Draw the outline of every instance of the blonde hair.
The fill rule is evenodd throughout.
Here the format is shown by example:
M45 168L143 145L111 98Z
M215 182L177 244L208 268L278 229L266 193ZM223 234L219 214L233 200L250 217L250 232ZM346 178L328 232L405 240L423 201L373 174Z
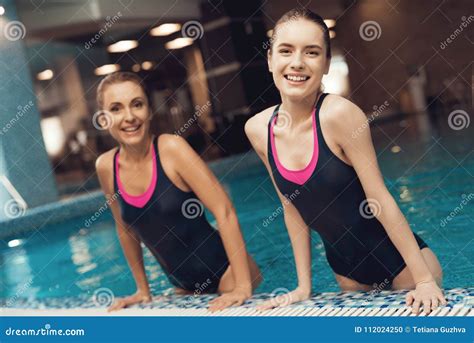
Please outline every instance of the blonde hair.
M108 75L102 79L98 86L96 93L96 97L97 103L100 109L102 109L104 104L103 103L104 100L103 95L107 87L113 84L129 81L134 83L141 87L144 93L146 98L149 97L147 91L143 81L137 74L130 72L115 72Z

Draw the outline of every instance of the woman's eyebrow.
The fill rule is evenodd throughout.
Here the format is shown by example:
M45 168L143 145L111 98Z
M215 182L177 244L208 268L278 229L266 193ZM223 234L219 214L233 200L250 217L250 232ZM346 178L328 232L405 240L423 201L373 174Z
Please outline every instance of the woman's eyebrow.
M315 48L322 49L322 47L316 44L312 44L314 45L307 45L306 48Z
M322 47L316 44L313 44L305 46L306 49L310 48L308 49L315 48L322 49ZM295 47L292 44L288 43L281 43L277 46L280 47Z

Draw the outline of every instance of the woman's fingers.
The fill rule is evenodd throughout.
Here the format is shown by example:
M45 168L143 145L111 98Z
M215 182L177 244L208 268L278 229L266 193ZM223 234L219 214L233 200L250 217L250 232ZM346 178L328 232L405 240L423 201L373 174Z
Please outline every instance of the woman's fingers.
M431 311L431 300L430 298L426 298L421 302L423 302L423 306L424 312L425 314L429 314Z
M413 291L409 291L406 296L406 303L409 307L412 304L415 298L414 296L414 292Z
M266 301L257 307L257 310L263 311L271 309L276 307L273 301L272 300L268 300Z
M107 311L109 312L118 310L124 307L125 305L122 299L119 299L113 304L109 307Z
M212 312L221 310L226 308L232 306L238 302L235 300L220 300L220 301L213 303L209 308L210 311Z
M412 309L412 313L417 314L419 313L421 301L419 299L415 299L413 302Z
M447 306L447 302L443 294L439 294L441 295L438 297L440 300L441 305L445 306L446 304Z
M438 308L439 304L438 298L436 297L432 297L431 300L431 310L433 310L433 311Z

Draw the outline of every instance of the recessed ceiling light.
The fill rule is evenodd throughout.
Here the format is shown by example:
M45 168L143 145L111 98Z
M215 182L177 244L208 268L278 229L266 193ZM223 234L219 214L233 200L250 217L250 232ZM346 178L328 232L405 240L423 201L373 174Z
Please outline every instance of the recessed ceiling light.
M149 61L145 61L141 64L141 68L145 70L149 70L153 68L154 64L153 62Z
M95 69L94 71L95 75L100 76L109 74L120 70L120 65L116 64L108 64L104 65Z
M118 42L117 42L108 46L107 51L111 53L115 53L126 52L137 47L138 45L138 41L134 40L123 40Z
M134 64L132 67L132 71L137 73L138 72L141 70L141 65L137 63L138 64Z
M180 37L182 38L177 38L173 40L166 43L165 45L166 49L172 50L173 49L179 49L192 44L194 39L186 37Z
M181 24L175 23L166 23L154 28L150 30L150 35L155 36L166 36L176 32L180 30L181 28Z

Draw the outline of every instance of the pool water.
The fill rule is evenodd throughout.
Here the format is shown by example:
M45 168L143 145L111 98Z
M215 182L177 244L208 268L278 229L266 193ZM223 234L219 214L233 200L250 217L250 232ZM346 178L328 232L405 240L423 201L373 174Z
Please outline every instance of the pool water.
M444 287L451 288L473 286L474 268L473 229L474 219L474 162L472 132L446 131L441 137L433 137L424 142L419 142L416 131L398 127L393 124L373 127L373 136L376 143L379 164L388 187L414 231L422 237L437 255L444 270ZM101 216L100 220L86 229L85 222L88 215L64 223L6 239L0 243L1 278L0 299L33 299L86 296L103 287L108 288L118 297L134 292L135 284L117 238L111 214L107 213ZM221 176L221 181L234 202L249 251L260 267L265 279L256 292L271 292L279 288L293 289L296 285L296 273L291 246L283 220L279 202L271 182L262 166L258 161L253 168L238 169L240 157L233 158L236 166L231 172ZM313 291L318 292L337 291L338 287L326 260L321 240L317 234L312 233L313 259ZM153 294L171 290L171 286L160 267L149 252L145 248L145 266ZM391 148L396 144L387 137L395 138L401 149L400 153L392 153ZM6 244L13 239L20 239L20 245L11 248ZM213 217L206 213L209 219L214 223Z

